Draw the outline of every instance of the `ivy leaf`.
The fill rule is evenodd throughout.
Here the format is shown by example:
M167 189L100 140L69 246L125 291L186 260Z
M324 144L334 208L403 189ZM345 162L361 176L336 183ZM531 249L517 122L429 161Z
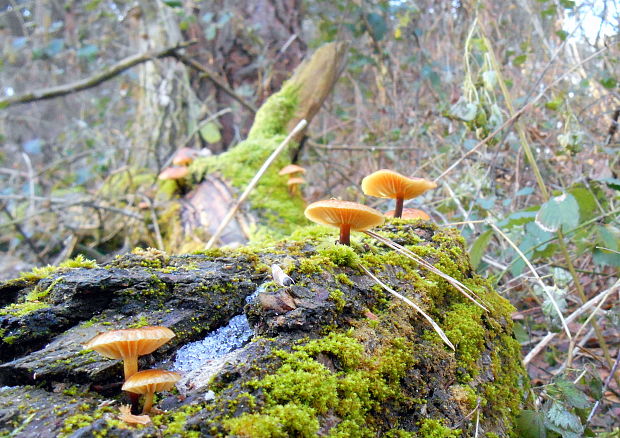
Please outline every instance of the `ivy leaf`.
M214 122L208 122L199 131L202 138L209 143L213 144L219 142L221 139L221 134L217 126Z
M571 229L576 227L579 222L579 206L574 196L570 194L563 193L562 195L555 197L544 203L536 216L536 222L539 227L548 232L556 232L562 227L565 229Z
M543 413L531 410L522 410L516 420L519 437L524 438L546 438L546 429L544 426L544 417Z
M479 266L480 262L485 251L493 235L493 230L489 229L480 235L473 243L469 251L472 265L475 269Z

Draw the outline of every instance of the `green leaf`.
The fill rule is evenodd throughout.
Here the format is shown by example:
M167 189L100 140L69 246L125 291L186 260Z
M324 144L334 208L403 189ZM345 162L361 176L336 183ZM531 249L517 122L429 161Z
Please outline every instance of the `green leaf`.
M373 38L378 41L382 40L385 35L387 31L387 26L384 19L380 14L374 13L368 13L367 16L367 20L370 26L369 30L372 34Z
M523 55L516 56L513 60L512 62L515 67L518 67L524 64L527 58L527 55L525 54L521 54Z
M579 207L574 195L563 193L562 195L552 198L541 206L541 208L536 216L536 223L544 230L550 232L557 232L561 227L565 230L569 230L576 227L579 222Z
M617 80L613 77L609 76L600 80L599 81L602 86L608 89L612 89L616 87L617 83Z
M620 179L616 178L604 178L599 181L603 182L609 187L615 190L620 190Z
M221 135L218 126L213 122L207 122L200 130L200 136L207 142L212 144L221 141Z
M183 3L181 0L162 0L164 4L165 4L168 6L173 8L182 7Z
M545 416L545 424L547 428L552 430L561 434L563 438L580 438L584 430L583 426L578 416L569 410L560 402L555 401Z
M515 226L522 225L534 221L538 211L538 207L534 207L529 209L512 213L508 217L497 223L500 228L509 228Z
M596 264L609 266L620 267L620 243L620 230L612 225L609 224L605 225L597 225L596 229L597 233L597 241L596 246L600 247L593 250L593 260Z
M560 3L564 8L571 9L575 7L575 1L571 0L559 0Z
M579 207L579 213L580 223L585 222L597 216L598 211L598 206L595 197L591 191L584 187L574 187L568 191L575 199Z
M543 413L531 410L522 410L516 420L517 424L518 436L522 438L546 438L546 430L544 426L544 417Z
M565 41L568 36L568 32L567 32L563 30L560 30L555 32L558 37L559 37L561 41Z
M558 109L563 104L564 100L563 96L558 96L558 97L545 103L545 107L549 109L554 111Z
M493 229L489 229L481 234L473 243L469 251L472 264L475 270L479 265L483 255L493 235Z
M467 101L464 97L460 97L458 101L450 108L449 114L455 118L459 119L463 121L468 122L472 121L476 117L477 111L477 105L473 103Z
M572 382L564 379L561 379L554 383L556 387L559 390L563 397L569 405L576 408L583 409L589 408L591 404L586 395Z

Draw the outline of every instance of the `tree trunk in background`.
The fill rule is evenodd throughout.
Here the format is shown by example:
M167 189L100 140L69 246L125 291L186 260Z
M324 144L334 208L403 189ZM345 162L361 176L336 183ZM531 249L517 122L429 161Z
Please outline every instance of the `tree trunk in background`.
M173 58L167 58L141 64L138 68L139 100L133 127L133 147L128 152L131 157L130 162L137 167L152 167L153 159L160 168L166 159L178 146L179 141L188 134L188 115L197 111L191 108L200 106L189 86L186 67ZM176 44L183 40L173 9L160 2L142 0L127 19L133 31L132 42L135 54Z
M302 13L301 0L221 0L210 2L194 12L197 21L188 28L188 38L198 40L199 44L189 49L190 55L202 64L208 65L226 79L231 88L236 90L248 100L254 99L257 106L281 87L283 82L302 60L306 52L306 45L301 39ZM254 116L242 109L230 96L218 89L214 89L209 80L195 73L192 79L194 88L203 99L210 93L214 93L219 109L230 107L234 110L220 117L222 140L209 148L215 153L225 151L231 144L244 138Z

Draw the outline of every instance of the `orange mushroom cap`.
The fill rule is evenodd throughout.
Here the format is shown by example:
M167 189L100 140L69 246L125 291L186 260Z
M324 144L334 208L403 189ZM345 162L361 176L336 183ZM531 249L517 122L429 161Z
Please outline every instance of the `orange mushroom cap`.
M166 327L160 326L152 326L133 329L124 329L108 331L97 335L83 345L85 349L92 349L98 352L104 356L113 359L124 359L128 357L134 357L149 354L167 342L175 336L174 332Z
M412 208L403 208L401 219L418 219L429 220L430 216L425 212L421 210ZM394 217L395 210L392 210L384 214L387 217Z
M300 184L305 184L306 182L306 180L304 178L300 177L292 177L287 181L287 185L290 186Z
M175 154L172 163L176 166L187 166L192 163L195 157L199 152L193 149L185 147L178 150Z
M306 169L298 165L293 164L289 164L283 168L277 173L280 175L287 175L299 172L304 173L306 172Z
M430 189L437 187L437 183L421 178L410 178L393 171L386 169L381 169L365 177L362 181L362 190L366 195L383 198L395 198L402 197L402 199L410 199L418 196Z
M151 370L140 371L128 378L122 386L122 390L138 394L145 394L168 390L172 388L181 378L180 374L175 372L162 370L153 369Z
M325 225L337 227L344 225L349 225L351 230L358 231L364 231L384 223L384 217L379 211L367 206L357 203L332 199L330 200L324 200L312 203L306 208L304 213L307 218L314 222Z
M184 178L189 174L189 169L186 167L168 167L159 174L158 179L163 180L176 180Z

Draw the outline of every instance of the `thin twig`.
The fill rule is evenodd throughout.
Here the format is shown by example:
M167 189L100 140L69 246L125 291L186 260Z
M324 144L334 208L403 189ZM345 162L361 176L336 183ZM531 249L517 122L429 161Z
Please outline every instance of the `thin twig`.
M272 153L257 172L235 204L228 212L213 235L207 243L205 247L207 249L211 248L223 232L225 228L235 215L241 205L247 198L267 169L277 157L286 147L293 138L306 127L307 123L306 119L302 119L275 150Z

